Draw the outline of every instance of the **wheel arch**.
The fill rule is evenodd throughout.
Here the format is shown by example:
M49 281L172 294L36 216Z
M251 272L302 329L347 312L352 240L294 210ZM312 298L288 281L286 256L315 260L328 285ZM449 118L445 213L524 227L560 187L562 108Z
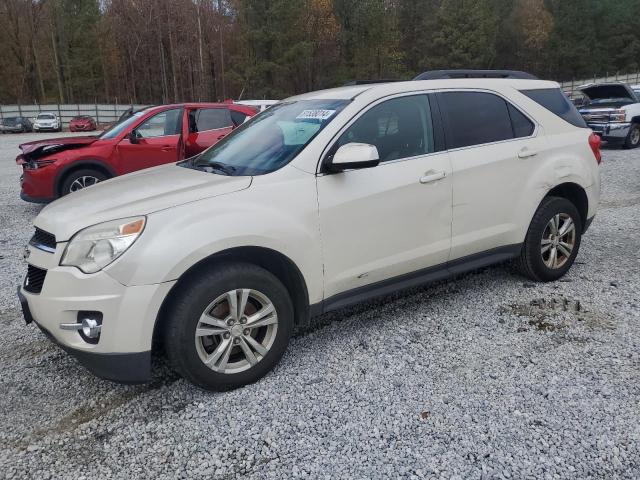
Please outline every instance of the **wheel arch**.
M554 187L547 193L543 199L553 196L564 198L572 202L576 206L581 218L583 231L587 223L587 219L589 203L587 194L584 188L577 183L569 182L565 182Z
M71 163L64 167L61 171L57 173L54 184L54 193L56 197L60 197L62 193L61 190L66 178L75 171L87 168L95 169L105 174L110 178L114 177L117 175L114 169L104 162L100 160L91 159L87 159Z
M275 250L265 247L245 246L227 249L213 254L201 260L192 266L180 276L163 301L157 316L153 333L154 343L159 339L166 316L167 309L183 285L192 278L196 277L200 272L214 268L219 264L235 262L250 263L263 268L277 277L287 289L292 299L294 310L294 320L296 324L302 324L309 320L309 297L305 279L297 265L287 256Z

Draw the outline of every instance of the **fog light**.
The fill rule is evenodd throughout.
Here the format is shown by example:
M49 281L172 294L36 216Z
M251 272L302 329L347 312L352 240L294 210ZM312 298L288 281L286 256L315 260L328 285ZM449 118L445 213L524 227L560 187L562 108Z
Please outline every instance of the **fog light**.
M82 330L83 334L89 338L98 338L100 334L101 329L101 325L99 325L95 319L90 318L86 318L82 320Z
M77 315L77 319L76 323L66 323L60 324L60 328L66 330L76 330L84 341L93 344L97 344L99 340L100 336L103 316L101 312L93 311L79 311Z

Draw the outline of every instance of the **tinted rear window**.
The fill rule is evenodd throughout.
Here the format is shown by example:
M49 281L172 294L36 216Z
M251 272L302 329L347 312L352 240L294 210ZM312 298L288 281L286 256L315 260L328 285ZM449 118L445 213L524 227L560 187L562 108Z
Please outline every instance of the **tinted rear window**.
M240 125L244 122L248 115L239 111L234 110L230 110L231 117L233 122L235 126L239 126Z
M232 126L231 117L227 108L213 108L211 109L203 109L199 110L196 119L197 131L201 132L204 131L225 128Z
M493 94L477 92L443 92L439 98L447 126L447 148L458 148L467 146L485 144L514 138L513 130L507 104L503 99Z
M521 92L528 97L574 126L582 128L588 128L584 120L575 107L563 93L560 89L551 88L549 89L521 90Z

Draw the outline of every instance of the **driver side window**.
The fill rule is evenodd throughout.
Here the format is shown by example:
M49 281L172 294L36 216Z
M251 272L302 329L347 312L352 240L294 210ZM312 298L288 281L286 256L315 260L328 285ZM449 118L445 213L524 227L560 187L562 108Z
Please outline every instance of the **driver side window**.
M375 106L366 112L340 136L336 148L349 143L364 143L373 145L377 147L381 162L417 156L434 152L434 132L428 95L422 94L396 98L386 101Z
M150 138L173 135L179 134L181 132L182 122L182 109L171 109L159 113L147 119L136 128L139 138Z

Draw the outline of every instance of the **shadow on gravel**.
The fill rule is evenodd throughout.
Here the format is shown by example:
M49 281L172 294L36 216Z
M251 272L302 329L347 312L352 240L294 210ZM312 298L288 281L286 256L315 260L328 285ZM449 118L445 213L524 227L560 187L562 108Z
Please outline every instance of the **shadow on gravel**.
M463 285L462 282L487 273L500 275L505 282L522 280L513 271L512 263L506 262L500 264L492 265L468 272L446 279L403 290L330 312L311 319L307 325L298 325L294 333L294 338L304 336L312 333L336 322L347 321L355 316L370 312L375 313L375 317L381 313L381 309L393 308L401 301L403 306L407 306L428 301L433 298L439 298L459 294L464 295L467 288L474 288L474 285ZM453 297L448 300L454 301Z

